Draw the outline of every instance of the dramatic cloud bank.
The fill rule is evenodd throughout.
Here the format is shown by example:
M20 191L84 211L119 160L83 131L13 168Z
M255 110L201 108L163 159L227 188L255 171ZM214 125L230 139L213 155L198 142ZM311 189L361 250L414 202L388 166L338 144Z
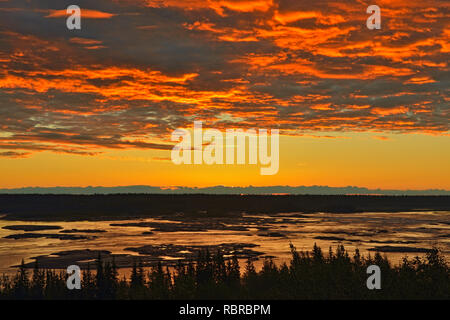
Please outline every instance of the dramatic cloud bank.
M103 148L171 149L169 134L174 128L191 126L194 119L204 121L206 126L279 128L283 134L299 135L309 131L350 131L417 132L448 136L450 120L449 101L450 3L446 1L392 0L377 1L382 13L382 30L368 30L366 25L368 1L244 0L116 0L76 1L82 10L82 29L70 31L66 27L64 9L74 1L2 0L0 4L0 157L25 157L34 152L48 150L56 152L95 155Z

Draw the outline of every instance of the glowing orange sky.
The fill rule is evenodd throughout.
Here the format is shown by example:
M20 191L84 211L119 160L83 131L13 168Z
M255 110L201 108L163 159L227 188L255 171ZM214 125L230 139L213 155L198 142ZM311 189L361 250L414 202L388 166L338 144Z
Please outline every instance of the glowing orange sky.
M450 4L444 1L368 1L238 0L209 0L167 1L153 0L79 1L82 12L82 30L67 30L65 22L65 10L60 1L34 1L8 0L0 3L0 187L72 185L125 185L129 184L202 186L221 184L227 185L318 184L334 186L352 185L387 188L450 188L449 100ZM172 130L181 127L191 127L194 120L201 120L208 127L224 130L228 128L279 128L282 135L279 174L262 178L254 166L229 167L221 166L176 166L169 161ZM366 7L371 4L379 4L382 14L382 29L368 31Z

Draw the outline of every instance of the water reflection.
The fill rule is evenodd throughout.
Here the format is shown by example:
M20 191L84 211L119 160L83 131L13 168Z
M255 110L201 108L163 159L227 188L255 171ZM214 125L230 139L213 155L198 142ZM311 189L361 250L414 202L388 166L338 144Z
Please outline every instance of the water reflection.
M234 222L229 220L219 221L209 219L195 220L196 225L203 224L207 227L216 226L214 230L200 231L173 231L168 224L181 223L190 226L190 221L176 221L151 218L138 220L114 221L44 222L29 222L0 220L0 273L9 273L15 270L11 266L19 264L23 258L27 262L33 261L33 257L52 254L59 251L88 249L95 250L107 250L115 254L139 255L139 253L125 249L148 245L171 244L178 245L217 245L223 243L250 243L258 245L255 250L263 252L265 256L273 256L275 261L280 262L289 261L289 242L293 243L299 250L310 250L315 242L324 249L342 243L350 252L357 248L366 255L375 248L387 250L386 255L397 263L406 253L398 251L418 251L407 253L409 257L424 254L416 252L437 244L442 248L446 257L450 259L450 212L404 212L402 213L368 213L334 214L326 213L304 214L282 214L267 216L249 215ZM61 226L63 230L37 230L31 232L37 234L75 234L84 235L88 239L74 240L63 240L51 238L13 239L4 238L13 235L29 233L28 231L4 229L16 225L32 225ZM173 259L173 257L162 255L161 259ZM223 225L222 230L217 230L217 225ZM103 230L107 232L96 233L95 230ZM162 230L147 225L159 226ZM129 225L131 223L140 223L140 225Z

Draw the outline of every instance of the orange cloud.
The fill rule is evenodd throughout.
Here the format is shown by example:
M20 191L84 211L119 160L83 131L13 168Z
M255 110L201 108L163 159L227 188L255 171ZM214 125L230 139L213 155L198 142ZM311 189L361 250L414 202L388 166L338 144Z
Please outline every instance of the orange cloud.
M153 7L162 7L166 6L173 7L179 7L190 10L197 9L204 9L208 8L213 10L221 15L225 15L225 10L240 12L249 12L260 11L264 12L272 8L274 4L274 0L186 0L182 1L172 0L167 0L163 1L157 0L143 0L146 6Z
M100 44L103 42L98 40L92 39L90 39L78 37L73 37L72 39L71 37L69 41L73 43L85 45L95 45Z
M390 115L403 114L409 111L410 110L406 107L398 107L394 108L373 108L371 109L371 113L384 116Z
M384 141L389 140L389 137L383 136L373 136L374 139L383 140Z
M277 10L274 16L274 19L282 24L286 24L300 20L306 19L310 19L312 18L317 19L318 22L322 24L331 25L341 23L347 21L343 16L334 14L325 14L321 12L315 11L290 11L282 13Z
M116 14L109 13L96 10L86 9L81 8L81 14L82 18L91 19L108 19L114 17ZM61 9L63 10L48 10L49 14L44 17L47 18L54 18L67 17L68 15L66 9Z
M383 2L383 30L371 32L365 28L365 6L358 1L317 3L305 1L237 0L212 0L160 1L129 0L112 3L111 13L92 9L82 10L86 18L101 19L104 27L82 37L50 36L44 28L25 32L11 24L0 30L0 85L5 97L0 126L7 136L8 145L23 143L61 145L71 142L71 147L60 152L94 152L83 148L107 147L116 148L152 147L175 127L189 126L196 117L221 129L231 124L241 128L278 126L284 134L300 135L304 130L434 132L442 134L448 131L448 112L445 105L449 100L443 87L448 65L445 54L449 51L448 39L450 34L440 2L429 4L417 1L407 5L397 2ZM67 17L65 10L42 10L48 18ZM54 21L44 19L43 24L51 25ZM163 19L155 19L155 12L160 13ZM109 19L120 13L121 19ZM24 8L13 13L25 12L29 9ZM28 144L24 150L32 150Z

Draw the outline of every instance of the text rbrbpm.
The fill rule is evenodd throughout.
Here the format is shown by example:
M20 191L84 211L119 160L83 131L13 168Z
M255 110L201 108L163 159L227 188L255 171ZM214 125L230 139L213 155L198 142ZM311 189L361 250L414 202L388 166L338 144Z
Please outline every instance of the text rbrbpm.
M195 121L193 133L194 139L192 146L190 130L184 129L176 129L172 134L172 141L182 140L173 147L171 154L171 159L174 164L205 164L209 165L216 164L235 164L235 149L237 149L237 158L236 164L246 164L246 140L248 137L248 164L255 164L259 163L268 167L261 167L260 170L261 175L273 175L277 173L279 168L279 129L272 129L270 133L270 152L268 142L269 138L267 129L259 129L257 134L256 129L251 129L244 131L241 129L226 129L225 138L222 132L216 129L207 129L203 132L201 121ZM224 158L224 140L225 142L225 161ZM193 163L192 160L192 151L193 153Z

